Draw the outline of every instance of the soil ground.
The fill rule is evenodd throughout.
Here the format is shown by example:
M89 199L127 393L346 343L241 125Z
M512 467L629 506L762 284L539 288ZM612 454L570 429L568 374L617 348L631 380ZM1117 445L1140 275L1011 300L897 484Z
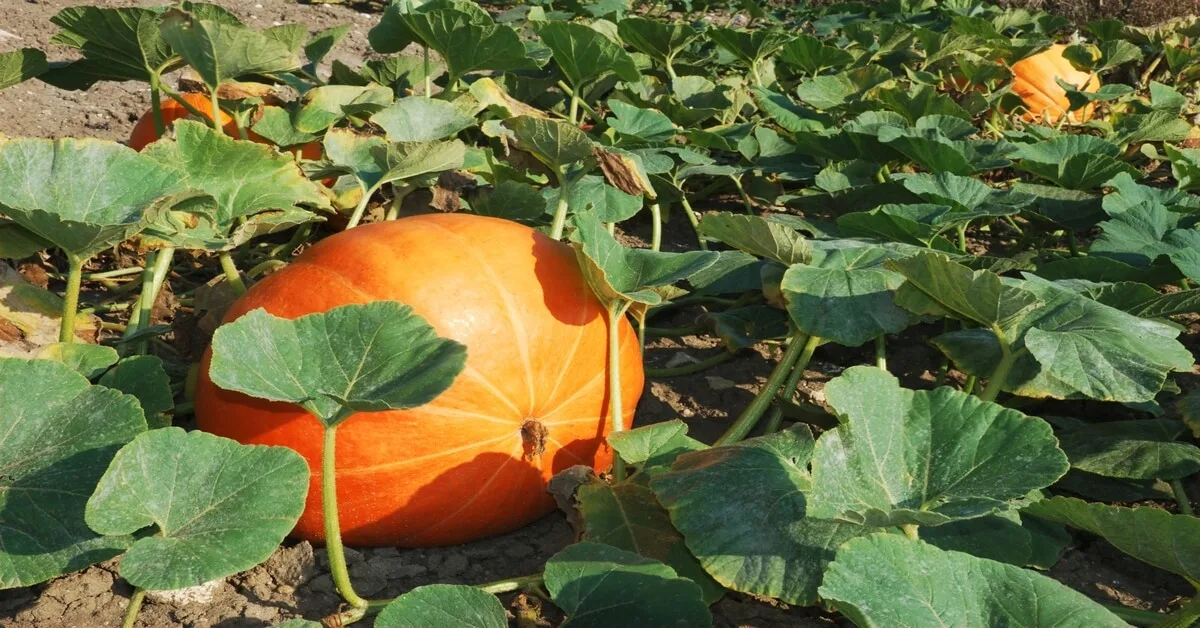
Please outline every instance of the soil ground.
M294 617L318 619L336 610L339 603L321 551L306 543L287 542L265 564L242 574L197 589L150 595L141 613L138 626L261 627ZM573 541L574 534L563 515L555 513L525 528L500 537L454 547L427 549L380 548L347 552L358 593L372 597L394 596L420 585L437 582L480 583L537 573L547 558ZM68 92L32 81L0 93L0 134L54 138L69 136L123 140L149 103L146 85L103 83L87 92ZM774 349L763 344L697 376L648 380L635 425L681 418L690 424L692 436L713 441L761 387L775 359ZM38 586L0 592L0 628L94 627L118 625L131 591L110 562ZM1096 599L1143 609L1166 610L1191 590L1183 581L1129 559L1102 541L1084 539L1048 574ZM215 0L258 29L292 21L317 30L343 23L353 24L349 35L331 56L356 67L369 52L366 35L379 16L338 5L303 5L291 0ZM52 61L70 59L72 50L49 43L56 29L49 20L58 10L78 3L74 0L0 0L0 52L26 46L48 49ZM773 628L835 625L841 622L815 609L796 608L730 593L713 607L717 627ZM889 340L889 365L908 387L931 387L938 359L915 330ZM870 361L869 349L819 348L802 384L802 399L820 404L822 386L846 366ZM710 337L687 336L652 340L647 349L647 366L660 367L710 356L720 348ZM691 307L658 317L652 324L664 327L691 326L703 310ZM666 248L683 248L691 238L678 216L666 232ZM153 0L91 0L100 7L162 4ZM648 236L648 226L634 224L627 237ZM1195 324L1188 340L1196 341Z

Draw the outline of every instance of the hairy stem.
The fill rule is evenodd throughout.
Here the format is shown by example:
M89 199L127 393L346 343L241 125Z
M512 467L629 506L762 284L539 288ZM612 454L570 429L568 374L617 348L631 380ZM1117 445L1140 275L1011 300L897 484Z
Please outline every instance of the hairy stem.
M1190 499L1181 480L1175 479L1170 482L1174 498L1179 508L1179 512L1184 515L1192 516L1194 512Z
M432 80L430 74L430 56L428 47L423 47L423 61L424 83L424 92L425 98L432 98Z
M876 367L882 370L887 370L886 345L886 336L882 334L876 338L874 343L875 349L875 359Z
M372 197L381 184L377 184L368 188L364 188L363 195L347 223L346 230L356 227L361 221Z
M165 134L166 130L161 103L161 76L156 72L150 73L150 89L151 107L154 124L156 138L160 138Z
M569 207L569 202L570 184L567 177L559 172L556 167L555 172L558 179L559 187L559 192L554 216L551 228L550 237L555 240L560 240L563 234L566 219Z
M649 205L652 218L652 224L651 251L659 251L661 246L662 234L662 214L660 204L656 201Z
M219 90L219 85L212 87L210 93L211 107L212 107L210 119L211 127L219 133L222 131L221 126L219 121L220 117L220 108L218 92Z
M220 264L227 280L238 296L245 294L247 288L237 268L232 256L229 252L222 252L219 257Z
M770 409L764 429L765 434L775 433L781 428L783 415L781 407L783 403L790 401L795 390L803 376L808 363L811 358L811 351L807 360L803 355L792 369L783 385L776 395L776 402Z
M85 260L74 255L68 255L69 269L66 288L64 295L62 308L59 341L65 343L72 343L75 337L75 321L78 308L82 277L82 267Z
M395 191L392 202L385 216L385 220L390 221L398 219L403 202L416 188L416 186L410 185L405 185Z
M336 438L336 426L325 426L322 453L322 475L321 479L322 497L322 511L325 525L326 547L332 579L338 592L346 602L356 609L368 608L369 602L356 594L351 583L346 562L341 538L336 489L336 467L335 460Z
M735 354L729 351L723 350L721 352L701 361L695 363L677 367L667 368L645 368L645 377L662 378L675 377L697 373L730 360Z
M911 540L918 540L918 526L915 524L903 524L899 526L905 536Z
M1011 371L1017 360L1021 355L1021 351L1012 351L1003 337L999 335L1002 352L1002 358L993 371L984 390L978 396L985 401L994 402L1006 382Z
M607 306L608 328L608 362L609 404L612 432L619 432L625 429L624 423L622 399L622 383L620 369L620 340L619 336L620 324L630 304L626 301L614 301ZM613 467L613 474L615 481L622 481L625 476L624 464L618 456L614 456Z
M699 225L699 217L693 209L685 193L681 190L681 205L687 218L693 229L696 235L698 245L701 250L708 250L708 244L700 234Z
M129 327L133 330L127 330L127 335L147 327L151 324L152 311L171 268L175 251L175 247L167 247L157 252L153 267L147 269L149 277L149 286L144 281L142 292L139 298L139 306L131 318ZM134 350L136 354L144 354L147 349L147 340L140 340Z
M134 628L139 612L145 597L146 591L139 587L135 587L128 604L124 616L122 624L122 628Z
M533 586L540 586L543 581L543 575L539 573L527 576L510 578L482 584L474 585L478 588L488 593L495 594L501 594L516 591Z
M803 343L799 334L792 338L783 356L771 373L763 387L758 394L714 445L726 445L741 441L749 434L773 401L777 392L790 373L796 368L803 370L811 359L813 352L821 339L816 336L809 336Z

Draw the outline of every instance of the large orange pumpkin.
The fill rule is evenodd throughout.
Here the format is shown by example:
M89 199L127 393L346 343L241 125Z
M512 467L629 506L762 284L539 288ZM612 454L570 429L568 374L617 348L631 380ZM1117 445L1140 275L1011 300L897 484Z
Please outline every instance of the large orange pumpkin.
M128 144L131 148L140 151L147 145L158 139L155 126L152 108L146 111L136 123L131 133ZM169 129L175 121L193 115L185 107L172 98L162 98L161 103L162 116L165 127ZM212 121L212 104L208 95L194 92L186 92L179 95L193 107L206 115L206 122ZM222 111L218 111L218 121L225 133L232 137L238 137L237 127L231 116Z
M320 241L286 268L264 279L233 305L226 322L260 306L276 316L292 318L346 304L392 299L410 305L439 332L467 346L466 368L447 391L429 404L412 410L356 414L337 428L337 486L340 520L346 542L361 545L433 546L459 543L511 531L549 513L555 506L545 484L554 473L576 464L604 469L613 457L603 438L610 431L606 375L607 331L605 311L584 280L571 249L515 222L463 214L435 214L361 226ZM288 446L305 456L313 473L306 509L293 535L314 542L324 538L320 490L322 425L297 406L258 400L218 388L207 377L210 355L205 356L195 403L199 428L246 443ZM625 425L630 424L644 381L640 346L629 322L620 323L620 362Z
M1083 91L1094 92L1100 88L1099 77L1075 69L1063 55L1067 45L1057 44L1047 50L1022 60L1011 66L1014 75L1013 92L1022 98L1028 111L1023 115L1027 121L1040 121L1055 125L1065 113L1069 122L1085 122L1092 117L1094 107L1090 103L1077 111L1069 111L1070 105L1064 89L1055 81L1057 77Z

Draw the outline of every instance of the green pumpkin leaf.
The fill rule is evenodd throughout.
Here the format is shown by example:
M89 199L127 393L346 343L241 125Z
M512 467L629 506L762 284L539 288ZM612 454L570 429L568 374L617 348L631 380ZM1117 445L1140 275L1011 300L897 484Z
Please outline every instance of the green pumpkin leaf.
M1192 126L1175 112L1169 111L1154 111L1144 114L1128 114L1121 116L1113 131L1112 140L1120 146L1127 146L1140 143L1156 141L1167 142L1179 142L1188 139Z
M400 52L412 42L428 43L421 40L422 33L413 29L412 22L416 13L457 12L453 17L478 26L489 26L495 24L489 13L472 0L421 0L389 3L379 23L369 31L368 38L372 48L377 52L386 54Z
M533 221L541 217L546 211L547 201L542 192L532 185L510 180L504 180L489 192L471 200L471 210L480 215L500 217L522 222ZM557 199L557 190L550 189L553 198Z
M114 348L107 346L72 342L68 343L59 342L46 345L37 352L37 358L54 360L66 365L89 380L93 380L119 361L119 354Z
M408 97L399 99L386 108L371 116L371 122L383 128L389 140L407 142L440 140L455 136L458 132L475 125L475 118L462 111L451 102L423 97Z
M1152 507L1127 508L1087 502L1075 498L1055 497L1028 505L1023 512L1033 516L1060 523L1098 535L1122 551L1137 559L1159 568L1182 576L1194 582L1200 581L1200 519L1185 515L1177 515Z
M145 82L171 57L171 50L159 31L158 25L162 9L134 8L105 8L89 6L63 8L50 21L62 29L52 38L51 42L80 50L84 58L51 69L41 79L63 89L81 90L89 88L98 81L116 81L133 80Z
M74 258L86 259L139 233L158 217L174 199L167 196L179 191L179 172L115 142L67 139L58 140L22 139L0 142L0 179L7 183L0 187L0 211L22 228L62 249Z
M354 413L413 408L428 403L448 388L465 364L466 348L457 342L438 337L431 326L405 306L388 300L361 305L348 305L290 320L275 317L259 308L219 328L214 336L210 376L218 386L264 399L300 404L327 426L336 425Z
M813 454L813 484L808 511L814 516L876 526L937 525L1011 510L1031 491L1049 486L1068 471L1067 457L1057 446L1051 427L1046 422L946 387L930 391L903 390L894 376L875 367L853 366L825 387L826 398L841 420L843 425L822 435Z
M128 357L119 362L99 379L99 384L133 396L138 399L142 409L148 426L152 428L163 427L170 424L170 420L163 415L174 407L174 402L169 378L163 367L163 361L158 357L146 355Z
M609 99L607 103L615 117L607 120L609 127L623 135L646 142L664 142L673 138L676 132L675 126L667 116L656 110L640 108L615 99Z
M554 169L589 158L592 154L592 140L576 126L564 121L526 116L519 116L505 121L505 126L511 131L517 147L530 153L549 168Z
M469 72L484 70L506 71L537 68L536 64L527 54L526 49L516 31L505 25L494 24L486 12L470 2L430 3L433 8L426 11L422 7L407 13L389 10L384 19L370 33L372 44L379 52L397 52L410 41L418 41L439 54L446 63L449 84L453 85ZM395 29L395 24L401 24L403 29ZM395 21L388 20L386 16L393 16Z
M724 589L711 578L687 549L682 536L672 525L668 515L649 488L642 484L627 482L614 485L596 480L580 486L575 495L584 526L583 540L604 544L662 562L676 571L679 576L689 579L701 587L705 602L713 603L724 594Z
M84 521L84 509L91 491L120 447L147 428L134 398L104 387L90 385L86 379L55 361L0 358L0 433L7 435L0 442L0 523L0 589L29 586L113 557L125 550L133 540L126 536L99 536Z
M171 426L143 433L119 450L86 505L86 521L95 530L104 534L131 534L154 524L158 534L137 539L121 559L120 574L134 586L152 590L167 590L194 586L248 569L267 559L301 516L308 491L309 468L303 457L288 448L246 445L199 431L187 432Z
M552 51L554 60L569 84L578 88L608 72L616 74L621 80L632 83L640 80L640 73L632 58L622 47L601 33L582 24L563 21L551 21L536 24L535 30L542 43Z
M375 628L424 628L430 626L454 626L464 628L507 628L509 622L503 605L497 597L474 586L446 584L433 584L417 587L398 597L381 610L374 623Z
M652 476L669 469L676 458L681 454L707 448L703 443L687 436L688 426L682 421L677 419L666 422L648 425L629 430L611 433L606 439L624 462L639 468L639 472Z
M603 177L592 175L585 175L570 185L568 192L568 204L575 211L588 211L589 207L594 210L598 219L606 223L624 221L634 216L643 206L643 197L628 194L607 183ZM539 196L542 200L544 213L552 213L559 196L559 189L548 186L541 189Z
M813 255L812 247L801 233L784 225L755 216L721 212L706 215L701 222L699 228L700 234L725 243L733 247L757 256L774 260L786 265L811 262Z
M309 143L320 139L317 134L304 132L297 129L290 114L285 108L268 106L262 108L262 117L250 127L255 133L282 148L293 147Z
M1002 329L1012 326L1040 304L1036 295L1016 287L1003 284L999 276L989 271L976 271L934 253L922 253L905 259L887 261L884 266L903 275L908 281L906 287L921 292L954 317L974 322L986 327L996 326Z
M1085 425L1061 431L1057 434L1062 448L1070 459L1073 468L1108 477L1149 480L1154 479L1173 480L1185 478L1200 470L1200 447L1176 440L1188 429L1185 424L1177 420L1155 419L1156 420L1119 421Z
M576 229L571 235L571 243L589 284L602 302L607 304L615 302L632 302L647 305L656 305L664 300L659 290L672 285L716 263L717 253L707 251L694 251L682 253L671 253L623 247L607 230L593 212L573 213L571 220Z
M1028 564L1033 554L1031 533L1022 527L1018 513L1014 510L1001 514L953 521L943 525L920 528L920 540L943 550L961 552L982 558L1020 566Z
M820 110L834 109L857 99L871 89L892 80L893 76L885 67L874 64L845 71L837 74L817 76L800 84L794 92L804 102Z
M873 528L818 519L807 515L805 492L812 488L807 466L814 442L806 425L732 445L679 455L671 470L651 479L651 486L694 555L717 582L735 591L777 598L797 605L810 605L817 600L817 589L826 565L833 560L836 549L848 539L873 532Z
M802 34L790 41L780 49L778 59L786 64L794 66L811 75L816 75L827 69L839 68L849 65L853 60L853 55L837 47L826 44L819 39L812 36Z
M45 55L41 50L30 48L24 48L12 52L0 53L0 90L4 89L43 74L49 69Z
M705 32L711 41L727 51L744 63L753 67L758 65L761 61L774 54L792 39L791 35L782 31L773 29L743 30L738 30L730 28L712 28Z
M838 551L837 559L830 566L820 591L823 598L860 626L881 626L912 627L933 625L990 626L1009 624L1027 626L1122 627L1127 625L1099 604L1050 578L1018 567L956 552L947 552L920 541L912 541L896 535L878 534L851 540Z
M705 314L702 319L706 324L710 324L717 335L723 342L728 351L735 352L755 345L767 339L779 339L788 336L790 331L788 314L774 306L746 306Z
M545 565L544 582L554 602L567 616L563 628L607 628L613 626L712 626L712 618L698 585L690 580L680 577L669 566L633 553L598 543L585 542L569 546L549 559Z
M319 133L352 115L366 116L380 111L392 103L394 95L390 88L375 86L323 85L312 89L305 93L302 105L296 112L293 118L296 129L304 133Z
M281 42L245 26L209 19L177 10L170 10L161 17L160 27L162 38L198 73L204 83L212 90L229 80L251 74L287 72L300 68L301 63L298 55Z
M174 126L176 138L175 142L157 142L146 148L143 154L179 173L179 185L205 194L163 214L147 231L147 236L171 245L197 249L226 250L237 246L259 232L258 219L271 218L278 211L295 218L284 226L316 220L316 215L303 207L330 208L329 200L302 173L293 158L258 143L238 141L197 122L181 120ZM229 177L230 172L238 172L238 177Z
M662 20L650 19L638 16L630 16L618 22L618 34L625 43L659 63L670 67L677 56L700 36L699 32L687 24L666 22Z
M1065 135L1034 144L1021 144L1011 156L1018 161L1019 168L1070 190L1087 190L1096 188L1118 175L1123 174L1139 179L1141 174L1137 169L1119 159L1120 151L1118 146L1096 137L1087 135Z
M817 248L810 263L795 263L784 274L781 286L789 314L799 330L807 334L848 346L859 346L883 334L901 331L913 323L913 316L895 304L894 293L904 282L903 276L883 266L884 262L901 254L880 247L858 246L842 248Z

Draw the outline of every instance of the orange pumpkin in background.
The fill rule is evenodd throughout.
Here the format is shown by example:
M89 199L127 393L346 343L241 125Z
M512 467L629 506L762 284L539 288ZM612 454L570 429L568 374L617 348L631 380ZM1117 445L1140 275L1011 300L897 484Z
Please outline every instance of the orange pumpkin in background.
M293 318L347 304L391 299L410 305L441 334L467 346L466 368L447 391L428 405L409 410L356 414L337 428L337 494L344 541L359 545L433 546L459 543L512 531L554 510L555 504L545 485L553 474L576 464L606 470L613 456L603 437L610 431L606 377L607 341L606 313L583 277L571 248L515 222L464 214L432 214L361 226L322 240L286 268L257 283L227 312L226 322L260 306L276 316ZM292 535L317 542L324 539L320 492L322 425L298 406L255 399L219 388L207 377L211 353L204 357L195 404L199 428L246 443L287 446L306 456L313 474L306 509ZM625 424L629 426L644 384L641 349L628 321L620 326L620 356Z
M130 147L138 151L158 139L154 121L153 110L149 109L141 116L132 130L128 143ZM176 120L189 117L193 114L181 104L172 98L167 97L161 100L162 117L165 126L168 130ZM183 92L180 96L194 108L206 115L205 123L212 123L212 104L208 95L194 92ZM238 137L237 127L232 117L223 111L218 111L218 121L227 136Z
M1026 121L1057 124L1063 115L1067 114L1067 121L1072 123L1085 122L1093 116L1094 106L1090 103L1078 110L1069 111L1070 105L1064 89L1055 81L1057 77L1083 91L1094 92L1100 88L1100 78L1078 70L1062 55L1067 45L1057 44L1044 51L1015 63L1011 68L1014 75L1013 92L1022 98L1028 110L1023 116Z

